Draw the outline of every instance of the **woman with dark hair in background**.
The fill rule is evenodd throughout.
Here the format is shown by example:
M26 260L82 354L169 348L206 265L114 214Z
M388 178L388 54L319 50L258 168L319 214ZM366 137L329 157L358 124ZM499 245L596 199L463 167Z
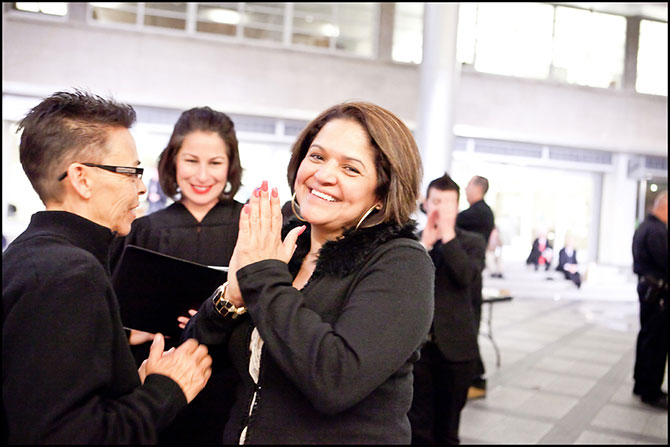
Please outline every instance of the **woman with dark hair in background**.
M412 400L412 369L432 322L434 270L431 260L415 236L415 224L409 217L416 209L422 170L419 152L410 131L397 117L376 105L354 101L328 108L305 128L294 145L288 168L288 181L294 193L292 203L298 220L292 219L282 228L282 213L276 187L270 190L266 181L255 190L241 214L238 239L227 280L202 306L186 327L183 337L193 337L214 348L226 344L241 379L235 402L223 436L225 444L410 444L411 430L407 414Z
M133 221L131 233L124 238L118 238L112 254L111 267L115 267L125 246L131 244L204 265L228 266L236 242L239 216L243 205L232 198L240 188L242 171L234 125L227 115L207 107L197 107L182 113L175 126L167 146L160 155L158 169L160 185L167 196L176 201L170 206ZM213 374L207 386L187 409L178 416L170 427L161 434L160 443L176 443L203 444L220 443L223 429L232 400L237 375L225 358L212 352ZM132 330L130 340L136 359L144 359L153 335ZM173 344L177 340L167 340Z

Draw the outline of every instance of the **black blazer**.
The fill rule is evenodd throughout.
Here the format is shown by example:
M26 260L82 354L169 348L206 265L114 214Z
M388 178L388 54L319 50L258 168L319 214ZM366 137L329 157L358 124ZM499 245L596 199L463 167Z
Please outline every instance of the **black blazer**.
M494 215L491 209L483 199L471 205L468 209L467 209L458 213L456 224L461 229L478 233L483 237L487 244L494 225Z
M526 264L537 264L541 255L542 255L542 251L540 251L539 244L539 239L536 238L533 242L530 253L526 261ZM545 249L553 249L552 244L547 240L546 244Z
M413 389L413 365L427 336L433 316L434 267L424 248L415 239L413 227L402 228L382 223L374 227L346 232L339 240L326 242L321 249L314 274L301 291L292 288L292 282L310 246L309 230L298 237L298 247L289 265L277 260L266 260L251 264L239 270L237 276L248 311L241 319L231 320L220 317L208 299L188 324L185 333L209 345L227 343L233 363L243 379L224 434L224 443L237 444L244 426L248 424L246 443L254 444L410 444L411 430L407 413L411 405ZM263 340L258 388L249 374L249 341L255 323ZM255 390L257 394L251 417L248 412Z
M641 277L645 275L649 275L657 279L664 279L667 284L668 280L668 227L662 221L652 214L648 214L645 219L639 226L634 234L632 245L633 261L633 271Z
M565 264L577 264L576 252L577 251L573 249L572 255L569 257L566 251L563 247L559 252L559 259L558 264L556 270L559 271L565 271L564 268Z
M476 359L479 355L477 342L478 330L471 298L471 288L481 283L481 272L483 268L486 245L480 234L457 229L455 238L444 245L439 240L429 253L435 265L435 309L433 327L433 339L443 356L450 361L458 362Z
M218 202L208 213L201 222L197 221L181 202L176 202L163 209L137 219L133 223L129 234L114 241L110 261L113 272L125 245L132 244L172 256L207 265L227 266L237 240L239 224L239 217L243 204L232 200Z
M12 242L2 255L3 281L2 287L3 313L2 339L3 409L9 444L152 444L157 442L157 432L165 427L187 403L178 383L163 375L151 374L142 385L121 323L117 301L109 276L107 258L113 235L110 230L75 214L62 211L43 211L35 214L25 232Z

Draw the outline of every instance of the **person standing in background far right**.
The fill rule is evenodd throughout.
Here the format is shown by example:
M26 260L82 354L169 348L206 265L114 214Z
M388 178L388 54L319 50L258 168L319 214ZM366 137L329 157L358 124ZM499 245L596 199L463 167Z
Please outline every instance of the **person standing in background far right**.
M664 379L668 350L668 310L667 306L668 294L668 192L663 190L656 198L651 211L635 232L632 245L633 259L633 270L638 276L637 290L640 303L640 330L637 339L633 393L641 397L642 403L668 411L667 394L660 389Z
M489 182L485 177L474 175L465 188L467 201L471 204L469 208L459 213L456 222L456 226L464 230L475 232L481 234L488 243L492 231L495 226L494 219L494 215L490 207L484 200L484 196L487 192L489 187ZM480 356L478 362L478 366L474 382L468 393L468 398L472 398L485 397L486 389L486 381L483 377L485 372L484 366ZM478 281L471 286L472 300L477 330L479 330L481 319L482 289L482 281L480 275Z

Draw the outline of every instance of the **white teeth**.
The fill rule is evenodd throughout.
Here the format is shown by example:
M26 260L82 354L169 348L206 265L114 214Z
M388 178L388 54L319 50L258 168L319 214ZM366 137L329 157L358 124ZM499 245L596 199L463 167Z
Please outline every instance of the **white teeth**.
M334 202L337 200L334 198L326 194L316 190L312 190L311 192L318 197L319 197L330 202Z

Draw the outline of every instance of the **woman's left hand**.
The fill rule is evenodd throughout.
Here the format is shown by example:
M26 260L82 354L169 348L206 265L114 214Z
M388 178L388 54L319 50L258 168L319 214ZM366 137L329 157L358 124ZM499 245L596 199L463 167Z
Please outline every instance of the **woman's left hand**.
M288 233L284 241L281 240L282 218L281 208L277 188L268 191L268 181L263 181L262 186L254 191L249 201L245 206L240 216L239 231L236 249L237 261L237 268L240 269L249 264L268 259L275 259L288 263L294 253L298 236L306 229L305 225L295 228Z

